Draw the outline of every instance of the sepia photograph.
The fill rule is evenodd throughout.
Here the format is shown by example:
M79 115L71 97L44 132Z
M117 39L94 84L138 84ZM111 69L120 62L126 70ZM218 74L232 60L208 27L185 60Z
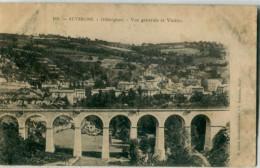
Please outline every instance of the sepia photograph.
M252 6L141 5L97 4L50 4L36 3L32 4L2 3L0 9L0 48L0 165L82 166L160 166L183 167L209 167L254 166L256 154L255 144L256 100L256 8ZM251 121L249 126L246 121Z

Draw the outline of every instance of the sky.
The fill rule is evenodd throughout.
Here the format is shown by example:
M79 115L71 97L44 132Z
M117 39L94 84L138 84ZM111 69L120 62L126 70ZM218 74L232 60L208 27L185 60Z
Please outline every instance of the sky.
M241 40L247 44L248 40L243 34L253 30L248 25L256 22L253 11L254 7L224 6L212 6L162 5L124 5L80 4L43 4L36 3L32 4L0 4L0 33L38 34L40 33L49 34L59 34L64 36L79 37L87 37L91 39L100 39L108 41L127 43L131 44L179 42L186 41L214 41L228 44L231 40ZM93 18L95 21L69 21L70 17L76 17ZM117 19L123 19L123 22L113 22L101 21L102 18ZM140 22L141 19L156 19L160 22ZM166 18L182 20L180 22L168 22ZM54 21L52 17L59 17L60 21ZM131 18L139 19L139 22L131 21Z

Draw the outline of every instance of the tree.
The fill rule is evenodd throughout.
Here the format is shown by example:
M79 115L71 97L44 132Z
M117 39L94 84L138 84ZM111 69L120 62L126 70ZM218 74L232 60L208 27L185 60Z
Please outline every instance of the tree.
M175 148L176 145L182 145L184 146L188 136L187 133L186 131L185 133L185 126L184 128L183 123L180 117L176 116L172 116L166 121L165 126L166 130L165 131L165 140L166 150L169 146L169 148Z
M226 127L222 128L215 136L213 140L213 146L212 148L207 154L208 159L212 167L213 166L220 167L224 167L228 166L230 149L230 123L228 123L227 122Z
M209 48L208 52L210 53L208 54L210 57L221 58L221 49L216 48L212 47L210 48Z
M101 81L102 80L106 81L108 78L106 73L102 73L101 77Z
M182 164L186 165L186 163L188 160L190 156L189 150L191 150L186 147L186 142L188 139L188 135L182 122L180 118L176 116L172 116L169 120L167 120L165 127L167 129L165 132L165 140L167 149L170 149L170 153L168 162L169 162L174 165L182 165Z
M203 93L201 92L196 92L191 96L190 101L198 104L201 103L201 102L203 98Z
M64 97L60 99L60 100L64 102L65 103L65 107L67 107L71 104L70 103L67 96Z
M2 164L14 165L12 164L17 164L22 157L24 157L25 146L22 139L19 135L18 130L18 125L16 125L13 123L6 123L2 122L0 128L0 160L4 163Z
M44 148L45 150L45 141L43 137L42 139L42 135L39 131L40 127L42 127L42 123L38 122L33 123L36 124L34 127L29 126L33 131L30 131L29 137L25 140L19 135L18 129L18 125L14 122L7 123L3 122L2 122L0 126L0 164L3 165L33 165L46 164L46 160L48 162L53 162L58 160L56 159L62 160L60 159L64 160L64 153L58 153L63 155L59 156L55 154L49 154L45 153ZM34 130L34 128L38 128L36 129Z
M109 126L112 130L112 135L114 136L118 136L118 138L124 140L122 141L127 142L129 139L129 135L130 121L124 116L119 115L112 119L109 125Z
M142 90L140 86L139 86L137 90L137 91L140 97L141 95L142 97Z
M186 130L185 131L185 126L183 125L181 120L175 116L175 119L168 120L171 122L166 122L166 128L169 129L165 132L166 140L166 147L170 149L168 158L164 164L164 166L178 166L187 167L192 166L199 167L204 166L208 167L210 166L205 157L201 154L193 151L188 144L189 144L188 140L188 136L189 136Z
M119 79L125 81L131 81L131 79L132 73L130 72L124 73L121 71L119 71L118 76Z
M191 56L186 56L183 58L183 62L187 64L192 64L193 62L193 57Z
M178 65L181 63L180 58L178 57L176 57L175 64Z
M98 78L98 79L95 80L95 84L94 87L97 88L104 88L105 86L104 82L102 81L104 80L102 80Z
M92 116L89 116L84 120L88 121L93 125L95 125L95 127L101 130L103 130L103 123L101 119L95 116L91 115Z
M130 156L130 162L132 165L136 165L138 162L140 156L139 149L139 141L137 139L134 139L130 140L129 154Z
M191 131L191 135L192 139L191 143L194 148L194 150L198 151L200 152L204 150L206 129L206 121L204 117L205 116L199 116L197 117L192 122Z
M201 79L201 86L203 87L205 91L208 90L208 82L207 77L206 79L205 77Z
M195 106L202 107L208 107L214 105L214 94L212 95L205 95L201 92L195 92L190 99L190 102L193 102Z
M216 66L215 68L210 71L211 78L220 78L221 77L218 71L217 70Z
M92 103L96 103L97 106L95 107L106 107L107 102L106 99L105 93L102 92L102 90L99 90L99 92L96 98L95 102Z
M136 69L136 66L132 64L128 64L129 69L132 71Z
M127 95L128 99L127 101L129 102L127 102L130 107L134 107L135 105L136 96L136 92L131 88L128 93L128 97Z
M30 131L27 139L25 140L26 150L33 154L37 153L37 151L44 151L45 149L45 140L42 136L42 133L46 131L46 127L41 123L39 122L31 121L31 125L29 125L29 127ZM34 124L37 127L33 127Z
M154 80L156 78L152 76L145 76L143 77L147 80Z
M142 138L140 142L140 149L141 149L143 154L153 154L154 152L155 143L155 139L154 138L150 138L147 137L143 138Z
M175 95L174 98L177 102L178 107L179 106L183 103L185 103L187 99L183 94L179 93Z
M214 104L214 95L212 95L206 94L208 95L203 95L202 101L200 103L200 107L206 107L204 108L211 106L215 105Z
M127 102L127 97L125 91L124 91L119 95L119 99L122 104L126 104Z
M130 132L129 128L125 127L127 126L122 126L122 127L119 132L119 136L124 142L128 142L129 140L129 136Z
M229 103L228 97L229 99L228 93L226 90L225 92L221 92L216 94L216 104L220 107L224 107L222 106L226 107L230 104Z

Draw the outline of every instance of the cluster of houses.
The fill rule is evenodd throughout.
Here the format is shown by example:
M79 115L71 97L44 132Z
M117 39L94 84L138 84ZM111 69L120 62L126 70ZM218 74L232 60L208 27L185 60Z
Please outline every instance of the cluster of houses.
M188 78L180 78L178 82L174 82L170 79L161 74L156 73L154 69L156 65L151 65L139 78L137 81L119 81L117 87L94 88L95 83L94 79L91 79L74 83L74 87L79 89L71 89L72 83L70 82L60 82L54 85L50 84L42 84L42 88L51 88L50 93L52 98L64 97L68 98L69 103L73 104L79 100L86 98L85 87L91 87L91 95L98 94L101 90L103 93L113 90L117 98L123 91L127 95L130 89L134 91L138 94L140 89L142 96L153 96L159 94L169 95L172 97L177 94L183 94L188 99L196 92L200 92L204 94L212 94L212 92L220 92L229 91L229 84L223 84L223 78L215 79L207 79L205 86L202 86L202 81L197 75L199 70L197 67L193 66L188 67L184 70L189 72Z
M119 81L117 87L109 87L103 88L91 89L91 95L97 94L101 91L104 92L108 92L112 90L115 92L115 96L118 97L123 91L127 95L130 90L131 89L138 94L140 93L139 90L141 90L142 96L153 96L159 94L169 95L172 97L177 94L181 93L188 99L196 92L200 92L204 94L212 94L212 92L222 92L229 91L229 84L221 84L223 83L222 79L206 79L206 86L208 87L202 86L202 80L196 77L197 72L193 68L191 75L187 78L180 78L178 82L174 82L170 79L162 75L154 74L150 67L137 81ZM67 82L60 82L57 84L53 84L43 83L41 88L49 88L49 92L51 96L50 99L62 98L66 97L71 105L80 100L87 98L85 88L88 87L94 87L95 83L93 79L88 80L76 83L77 89L71 89L71 83ZM18 90L22 88L32 88L28 82L21 82L17 81L13 82L9 82L4 78L0 76L0 90ZM149 76L149 78L146 77Z
M138 94L142 93L142 96L153 96L159 94L169 95L172 97L177 94L182 94L189 99L195 92L200 92L204 94L212 94L212 92L220 92L229 91L229 85L227 82L223 82L223 78L207 79L202 85L202 80L200 76L199 77L200 72L199 68L195 66L189 66L185 68L178 70L182 73L187 73L188 71L188 76L184 78L184 77L178 79L178 82L174 82L169 78L164 75L157 72L156 69L157 64L151 64L146 70L142 72L138 79L134 81L119 81L116 87L98 88L94 89L95 84L95 80L91 79L83 81L70 82L66 82L64 76L65 72L52 63L48 58L39 58L38 62L46 66L50 73L58 74L59 78L57 83L42 83L41 86L42 89L48 89L51 96L49 97L52 99L68 97L67 98L70 104L73 104L79 100L87 98L85 88L91 88L91 95L97 94L101 91L104 92L108 92L112 90L115 92L115 96L117 97L124 92L127 94L131 90L135 91ZM24 88L33 89L28 82L13 81L9 81L0 74L0 90L18 90ZM1 59L0 65L3 65L9 59Z
M67 97L68 100L70 104L74 104L73 103L78 101L79 100L86 98L85 89L72 89L74 90L70 89L51 89L50 91L52 99L53 98L62 98Z

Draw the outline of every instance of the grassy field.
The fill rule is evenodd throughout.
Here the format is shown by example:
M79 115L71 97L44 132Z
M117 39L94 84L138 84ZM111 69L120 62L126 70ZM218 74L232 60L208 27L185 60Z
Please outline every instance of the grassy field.
M188 54L189 55L194 54L198 54L199 52L199 50L192 48L174 48L170 49L161 49L162 54L163 53L167 53L171 52L181 54Z
M205 63L203 64L212 62L215 63L223 63L224 61L219 59L219 58L210 57L206 57L196 56L195 58L194 56L193 62L196 64Z
M117 63L118 65L118 63L122 62L122 60L119 56L117 59L113 59L107 58L109 59L103 59L102 62L102 67L107 68L114 68Z
M82 155L84 156L97 158L101 158L102 146L103 137L102 135L98 136L91 136L84 134L82 134ZM74 130L70 129L66 129L68 130L65 130L55 134L54 137L55 146L58 148L62 148L66 149L72 153L73 152L74 140ZM116 139L112 139L113 144L111 145L110 146L110 156L113 157L118 157L117 155L122 152L122 148L126 145L124 143L123 145L121 141Z
M122 51L125 52L132 52L133 50L123 48L115 47L104 45L99 45L106 48Z

